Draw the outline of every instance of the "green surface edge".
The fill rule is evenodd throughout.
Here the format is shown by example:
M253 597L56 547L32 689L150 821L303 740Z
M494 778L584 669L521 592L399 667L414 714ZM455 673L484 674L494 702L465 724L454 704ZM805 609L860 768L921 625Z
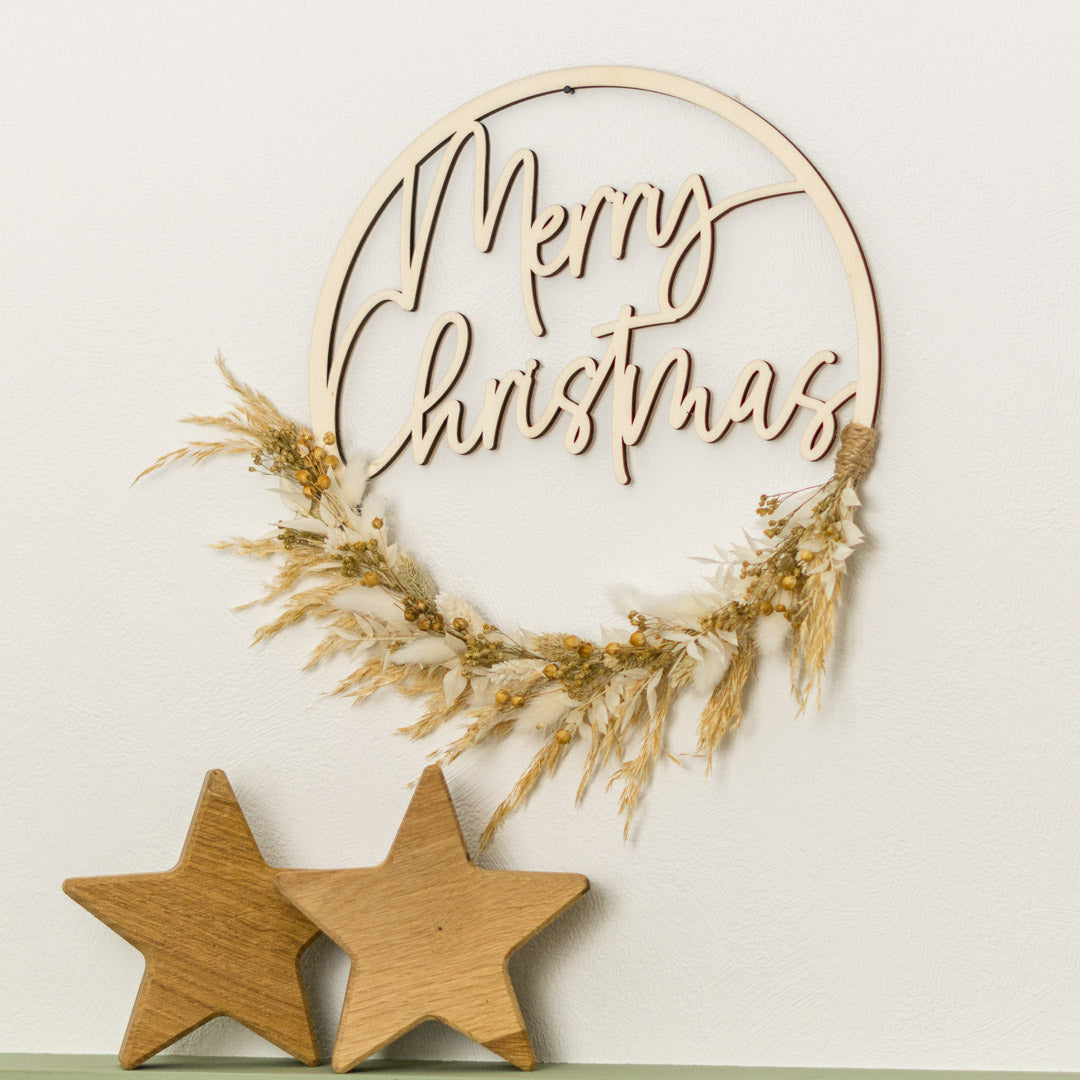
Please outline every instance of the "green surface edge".
M160 1055L132 1073L123 1071L114 1055L16 1054L0 1054L0 1077L42 1080L97 1080L101 1077L143 1074L177 1080L229 1080L245 1076L255 1080L277 1080L284 1077L335 1076L328 1063L311 1069L286 1058L193 1057L177 1055ZM541 1063L536 1071L547 1080L768 1080L985 1080L1080 1080L1080 1073L973 1070L923 1070L704 1066ZM396 1062L376 1060L358 1068L352 1076L370 1074L378 1080L467 1080L524 1075L512 1067L499 1062Z

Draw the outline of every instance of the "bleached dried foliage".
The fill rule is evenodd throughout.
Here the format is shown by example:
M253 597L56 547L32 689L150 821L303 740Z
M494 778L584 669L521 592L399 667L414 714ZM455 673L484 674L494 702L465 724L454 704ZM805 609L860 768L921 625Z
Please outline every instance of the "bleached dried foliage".
M358 702L386 686L425 699L425 710L404 733L423 738L460 719L464 724L439 754L443 763L521 728L541 743L526 770L494 813L481 838L486 847L504 818L523 803L541 779L553 772L577 742L585 744L579 798L605 769L620 790L619 808L628 825L656 763L664 754L668 711L688 686L709 695L698 728L698 753L709 760L742 719L744 694L754 672L759 631L776 623L790 627L792 686L801 713L822 682L848 557L864 536L854 522L857 483L869 467L875 437L870 429L853 424L844 430L835 475L818 487L761 499L756 513L768 522L760 532L711 559L710 591L667 601L655 615L631 610L625 633L606 633L602 644L563 634L508 633L489 623L464 600L438 590L424 567L388 540L389 529L374 498L365 498L365 462L343 465L333 452L334 436L317 437L279 412L269 399L236 379L219 356L218 364L238 403L222 416L189 416L188 422L223 432L218 441L196 441L160 458L137 479L168 464L243 453L251 456L250 471L275 476L291 516L260 540L235 539L216 545L254 559L277 558L280 564L258 603L284 599L280 613L255 632L259 642L299 623L316 623L325 634L309 659L308 668L332 657L347 657L355 665L333 690Z

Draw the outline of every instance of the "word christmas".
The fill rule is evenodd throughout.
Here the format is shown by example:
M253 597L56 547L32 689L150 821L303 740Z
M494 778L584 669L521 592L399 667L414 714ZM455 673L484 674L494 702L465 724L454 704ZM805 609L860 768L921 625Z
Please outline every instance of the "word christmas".
M810 392L818 371L838 360L834 352L818 351L804 364L784 402L772 413L776 374L770 364L759 359L745 365L725 403L714 412L712 391L693 382L693 360L687 349L673 348L661 356L643 385L641 368L632 362L634 334L639 329L673 324L692 316L705 295L714 260L714 225L728 212L747 203L806 191L795 181L747 190L713 204L701 175L688 176L665 211L665 192L650 183L637 183L627 192L601 185L586 202L569 208L555 203L537 212L538 158L532 150L522 149L511 156L491 190L489 134L479 121L463 125L444 147L426 207L417 222L416 197L420 164L405 172L402 183L402 289L379 291L368 297L346 331L346 356L369 317L386 301L408 311L416 310L441 202L465 144L474 142L473 234L477 250L490 253L515 186L520 181L519 231L522 298L531 331L538 337L546 333L536 289L538 281L567 269L574 278L583 277L593 236L605 208L610 210L610 255L622 260L639 208L648 243L669 252L659 275L656 310L640 313L627 304L614 321L592 328L593 336L608 343L600 359L585 355L572 360L559 374L549 401L541 411L535 403L539 362L535 359L488 382L474 423L467 425L465 404L451 396L468 363L473 341L472 326L463 314L452 310L437 317L424 345L416 378L412 412L390 444L369 466L369 476L381 474L411 443L416 462L427 464L444 434L448 447L459 455L497 447L512 400L518 431L529 440L543 436L565 415L569 418L563 446L574 455L591 447L595 432L594 410L610 385L611 448L614 471L619 483L629 483L628 447L639 444L667 386L669 390L668 423L678 430L692 423L700 440L716 443L735 424L750 421L759 437L771 441L784 431L801 408L810 414L800 447L803 457L816 461L828 451L837 431L837 411L855 396L856 383L849 383L824 401ZM682 273L691 279L684 297L676 298L676 280ZM544 252L561 239L557 252Z

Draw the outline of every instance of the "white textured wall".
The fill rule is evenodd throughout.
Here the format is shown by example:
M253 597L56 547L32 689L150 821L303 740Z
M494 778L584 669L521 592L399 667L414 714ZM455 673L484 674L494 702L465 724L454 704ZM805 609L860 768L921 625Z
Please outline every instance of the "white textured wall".
M767 664L745 723L706 781L700 763L660 769L632 842L624 846L612 799L598 791L574 812L571 767L504 830L488 864L586 871L595 891L515 962L515 977L542 1056L567 1060L1080 1070L1080 830L1078 823L1077 507L1078 28L1073 3L504 3L203 6L6 4L0 52L0 339L5 433L0 811L0 1051L114 1051L142 969L138 954L60 893L64 876L166 868L174 862L205 769L227 769L269 858L285 865L357 865L381 859L427 751L391 733L415 708L391 697L354 710L319 696L324 679L298 673L304 633L248 650L255 615L229 611L256 591L262 571L207 550L209 540L262 529L278 510L240 466L176 472L130 491L131 476L186 434L173 418L223 405L213 350L298 416L306 413L306 351L318 289L339 234L370 184L408 142L446 112L485 90L538 69L619 62L675 71L736 95L791 135L831 182L861 235L879 295L886 357L880 460L865 490L867 530L822 711L793 722L782 659ZM612 612L603 587L618 579L670 589L693 579L686 556L734 535L761 490L802 474L791 436L767 447L748 437L707 448L658 427L636 454L640 482L628 491L612 484L603 450L572 460L553 441L462 461L440 455L427 473L403 462L384 477L406 537L444 579L506 621L587 632ZM512 744L452 769L449 778L471 838L513 778L525 748ZM309 966L328 1047L345 974L341 954L319 945ZM267 1044L221 1020L184 1043L185 1050L267 1052ZM769 333L797 333L820 313L812 287L778 308ZM425 1027L395 1053L471 1056L465 1039ZM515 287L488 301L499 330L520 332ZM681 713L672 749L691 744L693 709ZM558 132L568 146L591 135L571 117ZM752 327L731 349L739 364L752 357ZM585 196L576 179L550 194L569 201ZM843 334L842 306L824 328ZM696 135L677 143L689 163Z

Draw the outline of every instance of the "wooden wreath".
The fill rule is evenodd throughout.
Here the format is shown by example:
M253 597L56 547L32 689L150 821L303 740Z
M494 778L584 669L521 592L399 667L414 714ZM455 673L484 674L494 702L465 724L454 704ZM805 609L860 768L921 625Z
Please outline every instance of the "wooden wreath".
M386 685L425 699L425 711L405 732L422 737L459 718L466 723L439 756L441 763L519 728L540 740L532 760L484 830L482 848L502 821L579 741L585 745L580 794L605 766L620 789L626 826L664 744L665 723L675 697L691 686L709 695L699 723L697 752L709 758L742 717L743 692L755 668L757 632L764 620L785 620L791 631L792 687L801 711L820 688L849 555L864 536L855 523L856 489L873 461L880 360L878 318L868 270L852 227L825 181L787 138L745 106L707 87L675 76L632 68L594 67L551 72L515 82L454 111L409 147L363 200L335 254L318 304L310 361L312 428L299 425L218 363L238 403L226 414L187 419L223 431L223 438L189 443L149 467L225 454L251 454L251 470L275 475L293 515L267 537L219 545L253 557L277 556L282 563L263 600L285 599L282 614L256 632L259 641L299 622L316 622L325 632L308 665L342 654L356 663L335 690L359 702ZM842 429L832 477L814 488L760 498L761 528L716 558L709 592L675 599L661 611L629 613L629 629L590 642L572 634L509 632L489 623L465 600L438 588L421 565L391 540L387 512L366 485L411 444L417 461L427 462L441 437L459 454L496 446L512 396L522 434L538 438L568 413L567 450L582 453L593 440L592 409L609 383L613 388L613 463L618 481L630 481L626 449L640 440L665 385L671 391L669 421L712 443L737 423L751 422L761 438L776 438L801 408L812 415L801 443L802 456L815 461L828 452L840 427L837 414L850 403L851 419ZM608 344L602 359L580 358L560 376L559 387L584 377L589 387L575 399L559 389L539 416L530 411L536 362L491 382L474 427L467 431L464 405L449 396L470 355L471 325L459 311L439 316L428 338L412 413L391 445L370 463L342 448L339 418L342 384L366 325L385 304L415 312L438 213L449 178L467 145L475 149L474 235L479 249L491 249L513 185L522 184L522 297L534 335L545 333L535 282L563 270L581 277L597 214L612 209L612 255L621 257L634 211L643 206L651 243L671 250L661 276L655 313L624 306L617 319L592 331ZM713 224L739 205L798 194L810 198L836 244L850 287L858 346L856 379L824 401L811 396L810 381L836 354L815 353L780 410L769 413L774 377L764 361L747 365L725 406L713 415L710 390L693 385L690 354L676 348L665 355L645 387L629 357L630 338L638 327L678 323L694 312L709 281ZM703 107L751 135L787 168L793 178L711 203L701 177L689 177L664 218L660 190L640 183L627 192L602 187L586 205L535 210L537 156L527 149L513 154L491 192L485 118L528 98L596 87L653 91ZM397 196L401 201L401 283L372 293L346 322L342 309L352 274L375 222ZM675 278L691 258L698 259L687 296L675 297ZM436 168L427 203L417 210L420 168ZM693 203L701 226L679 233L676 226ZM563 248L545 261L540 248L565 232ZM452 345L445 374L436 376L437 360Z

